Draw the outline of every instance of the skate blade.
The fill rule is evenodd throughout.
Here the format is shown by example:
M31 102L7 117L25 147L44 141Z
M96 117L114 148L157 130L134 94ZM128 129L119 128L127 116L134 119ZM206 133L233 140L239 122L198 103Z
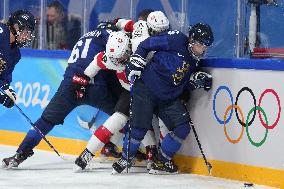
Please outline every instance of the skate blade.
M8 166L3 160L2 163L1 168L4 169L8 170L14 168L18 167L17 166L17 164L16 166L13 162L9 162Z
M8 164L7 166L6 163L2 161L1 169L2 168L3 169L7 169L8 168Z
M157 175L169 175L178 174L178 172L171 172L173 173L170 172L158 170L152 169L147 173Z
M111 173L111 175L117 175L121 173L117 172L114 168Z
M112 171L111 175L125 174L127 173L127 169L126 168L121 172L117 172L114 168ZM130 173L130 169L129 168L128 173Z
M85 171L79 166L75 164L74 166L73 164L73 172L76 173L81 173Z

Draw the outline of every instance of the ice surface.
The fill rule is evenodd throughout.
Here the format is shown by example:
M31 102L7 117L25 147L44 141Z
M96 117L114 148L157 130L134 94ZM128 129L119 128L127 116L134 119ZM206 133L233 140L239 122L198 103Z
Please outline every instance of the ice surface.
M18 168L11 170L0 169L0 189L23 188L30 188L28 189L38 188L42 189L47 188L54 189L58 188L63 189L63 188L70 189L76 188L85 189L131 189L133 188L138 189L142 188L153 189L237 189L244 188L243 183L235 181L191 174L163 175L150 175L147 173L145 168L134 168L134 172L115 175L111 175L111 163L102 163L96 162L91 166L94 168L83 173L73 173L72 169L75 156L69 156L67 161L60 159L55 153L39 150L35 150L35 154L24 162ZM0 145L0 159L11 156L15 154L16 147ZM264 189L270 187L258 186L255 185L253 188Z

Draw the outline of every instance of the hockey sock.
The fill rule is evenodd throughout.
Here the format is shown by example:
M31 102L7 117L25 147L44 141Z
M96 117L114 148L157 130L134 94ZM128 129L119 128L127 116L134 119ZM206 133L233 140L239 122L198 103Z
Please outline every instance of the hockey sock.
M129 154L130 159L134 158L141 143L145 135L148 130L149 129L141 128L132 128L131 132ZM124 138L123 145L123 150L122 155L123 159L127 159L128 147L128 134L126 133Z
M172 158L180 148L183 141L188 135L191 129L190 125L187 123L183 123L175 128L174 130L166 135L161 144L161 149L160 151L161 153L159 157L160 158L165 161L171 160Z
M124 135L125 134L119 131L118 131L114 133L111 138L110 141L111 142L116 145L117 145L117 146L121 144L122 139Z
M145 146L143 147L155 145L157 144L154 131L152 130L148 130L143 140L142 139L142 144Z
M28 132L24 139L20 145L17 151L22 151L24 152L33 150L34 147L38 145L42 138L38 132L32 127ZM50 131L53 129L54 125L48 122L41 118L34 123L34 125L43 133L41 134L45 135Z
M126 123L128 118L124 115L120 113L116 112L106 120L104 124L99 127L94 133L89 141L87 145L87 149L93 154L95 154L97 150L98 150L104 146L105 144L109 142L113 134L114 133L120 130Z

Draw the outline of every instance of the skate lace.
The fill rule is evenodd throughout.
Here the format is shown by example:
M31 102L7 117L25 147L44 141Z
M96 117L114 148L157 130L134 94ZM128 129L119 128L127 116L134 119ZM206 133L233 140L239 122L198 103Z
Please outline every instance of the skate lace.
M93 158L91 154L92 153L86 152L85 153L82 157L82 159L87 165L90 161L91 163L92 158Z
M123 159L120 159L117 163L122 167L126 167L127 165L127 161Z
M27 159L27 158L32 156L33 154L33 152L18 152L20 153L16 153L16 155L14 157L16 161L20 161L21 162Z
M165 164L168 168L173 169L175 169L175 166L173 162L171 161L167 161Z

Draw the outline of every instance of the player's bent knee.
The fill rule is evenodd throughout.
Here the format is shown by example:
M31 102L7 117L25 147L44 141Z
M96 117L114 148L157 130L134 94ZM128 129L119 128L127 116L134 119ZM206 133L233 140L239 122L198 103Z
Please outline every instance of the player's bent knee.
M186 123L180 124L180 125L176 127L173 131L174 135L183 140L187 137L190 132L191 128L188 122Z

